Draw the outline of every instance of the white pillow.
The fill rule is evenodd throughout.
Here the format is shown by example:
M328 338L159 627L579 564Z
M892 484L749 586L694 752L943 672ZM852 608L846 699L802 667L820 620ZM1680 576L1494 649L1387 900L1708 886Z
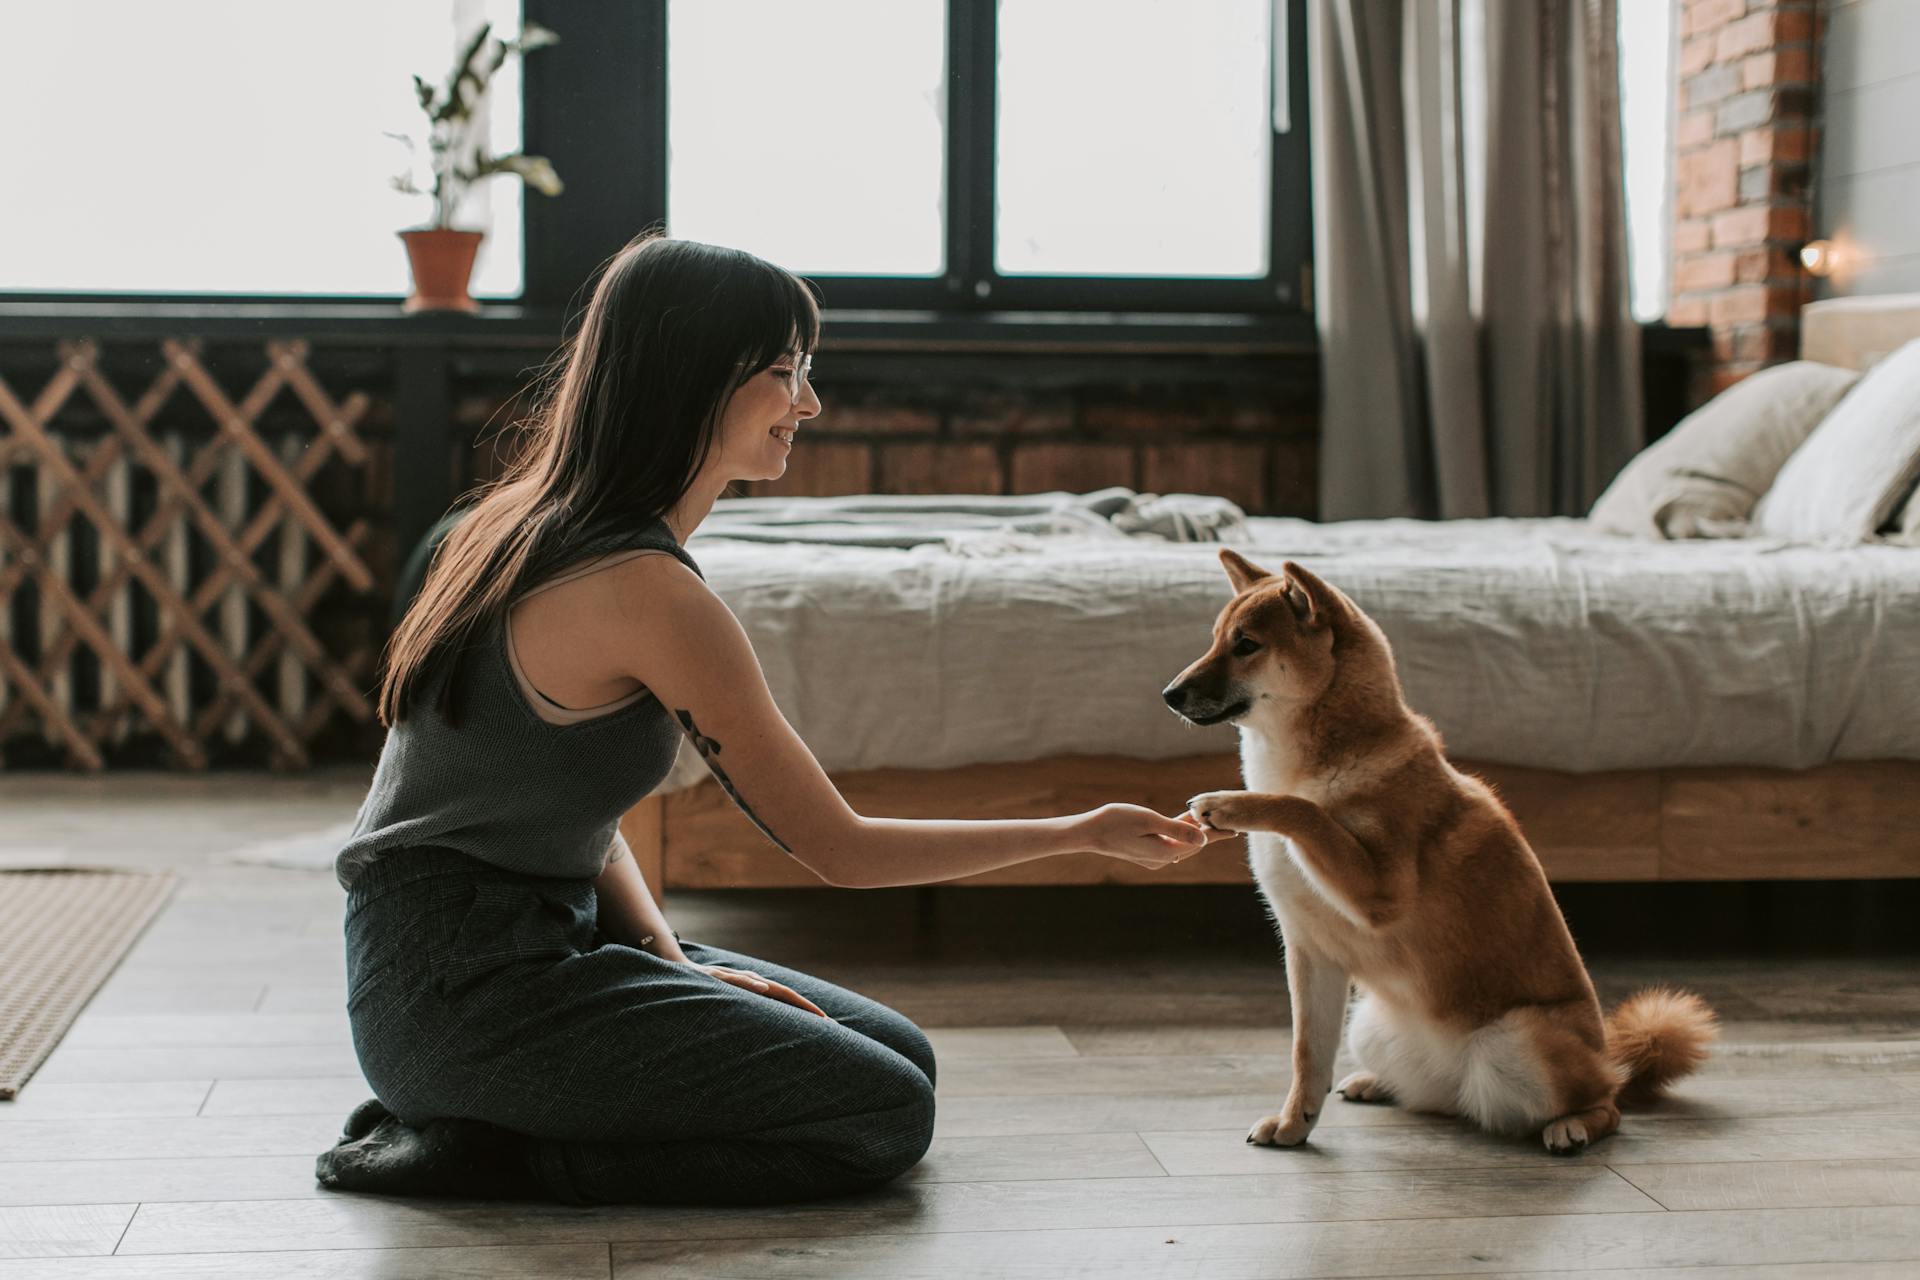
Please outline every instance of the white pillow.
M1759 497L1767 491L1781 467L1860 377L1855 371L1804 361L1767 368L1727 388L1630 461L1597 500L1589 515L1594 525L1611 532L1650 538L1738 536Z
M1793 540L1861 542L1873 536L1892 514L1920 470L1920 339L1912 340L1868 370L1782 467L1774 483L1754 509L1753 523L1757 533Z

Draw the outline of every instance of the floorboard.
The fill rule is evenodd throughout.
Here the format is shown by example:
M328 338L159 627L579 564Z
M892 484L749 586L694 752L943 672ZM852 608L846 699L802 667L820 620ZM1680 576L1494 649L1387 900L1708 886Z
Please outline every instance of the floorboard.
M1573 1158L1549 1158L1534 1138L1494 1138L1447 1119L1331 1100L1310 1145L1290 1152L1246 1146L1246 1127L1279 1105L1289 1082L1286 999L1278 948L1252 895L1232 889L675 893L666 908L682 934L792 964L892 1003L927 1028L941 1066L935 1145L917 1170L887 1188L851 1199L776 1208L607 1208L390 1199L325 1192L312 1181L312 1160L366 1094L345 1021L339 890L329 874L231 863L229 850L331 826L360 800L361 774L279 779L231 776L0 779L0 865L34 857L176 870L182 886L15 1103L0 1103L0 1274L8 1280L287 1277L622 1277L1127 1278L1549 1276L1562 1280L1903 1280L1920 1275L1920 989L1914 949L1847 931L1844 913L1859 889L1799 888L1834 924L1828 932L1783 929L1799 903L1768 888L1663 886L1641 901L1621 886L1567 894L1568 913L1605 1000L1665 981L1698 990L1723 1016L1725 1036L1705 1069L1661 1103L1627 1115L1620 1133Z

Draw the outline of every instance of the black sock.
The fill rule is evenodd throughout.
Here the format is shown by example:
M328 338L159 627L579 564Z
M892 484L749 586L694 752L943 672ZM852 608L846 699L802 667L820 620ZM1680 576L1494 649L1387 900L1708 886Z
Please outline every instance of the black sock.
M316 1160L316 1177L321 1184L334 1189L402 1195L503 1199L545 1199L527 1164L525 1137L483 1122L456 1118L438 1119L415 1129L386 1114L358 1137L346 1137ZM367 1108L365 1104L354 1113L357 1119Z
M391 1112L377 1098L370 1098L355 1108L344 1124L342 1136L346 1141L363 1137L381 1122L390 1116Z

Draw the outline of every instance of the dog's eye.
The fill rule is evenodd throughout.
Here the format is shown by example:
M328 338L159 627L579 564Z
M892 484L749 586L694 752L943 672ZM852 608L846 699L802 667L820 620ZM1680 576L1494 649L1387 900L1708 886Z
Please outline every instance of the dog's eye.
M1245 658L1259 651L1262 646L1256 641L1247 636L1242 636L1237 639L1231 650L1232 657Z

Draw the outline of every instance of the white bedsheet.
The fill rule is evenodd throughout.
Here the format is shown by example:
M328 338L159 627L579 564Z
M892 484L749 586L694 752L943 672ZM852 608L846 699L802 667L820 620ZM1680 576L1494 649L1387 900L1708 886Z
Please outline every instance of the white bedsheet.
M1271 568L1292 557L1348 592L1390 636L1411 705L1437 722L1453 756L1573 771L1676 765L1750 764L1801 767L1842 759L1920 758L1920 550L1882 546L1822 550L1760 540L1653 543L1606 535L1577 520L1315 523L1259 518L1229 543ZM1207 647L1211 621L1230 593L1213 544L1058 537L1041 550L979 559L932 546L899 549L746 543L696 536L689 549L748 630L778 703L829 772L884 767L934 768L1085 752L1155 759L1237 749L1232 728L1188 729L1161 703L1158 690ZM701 765L685 752L668 789L700 781Z

